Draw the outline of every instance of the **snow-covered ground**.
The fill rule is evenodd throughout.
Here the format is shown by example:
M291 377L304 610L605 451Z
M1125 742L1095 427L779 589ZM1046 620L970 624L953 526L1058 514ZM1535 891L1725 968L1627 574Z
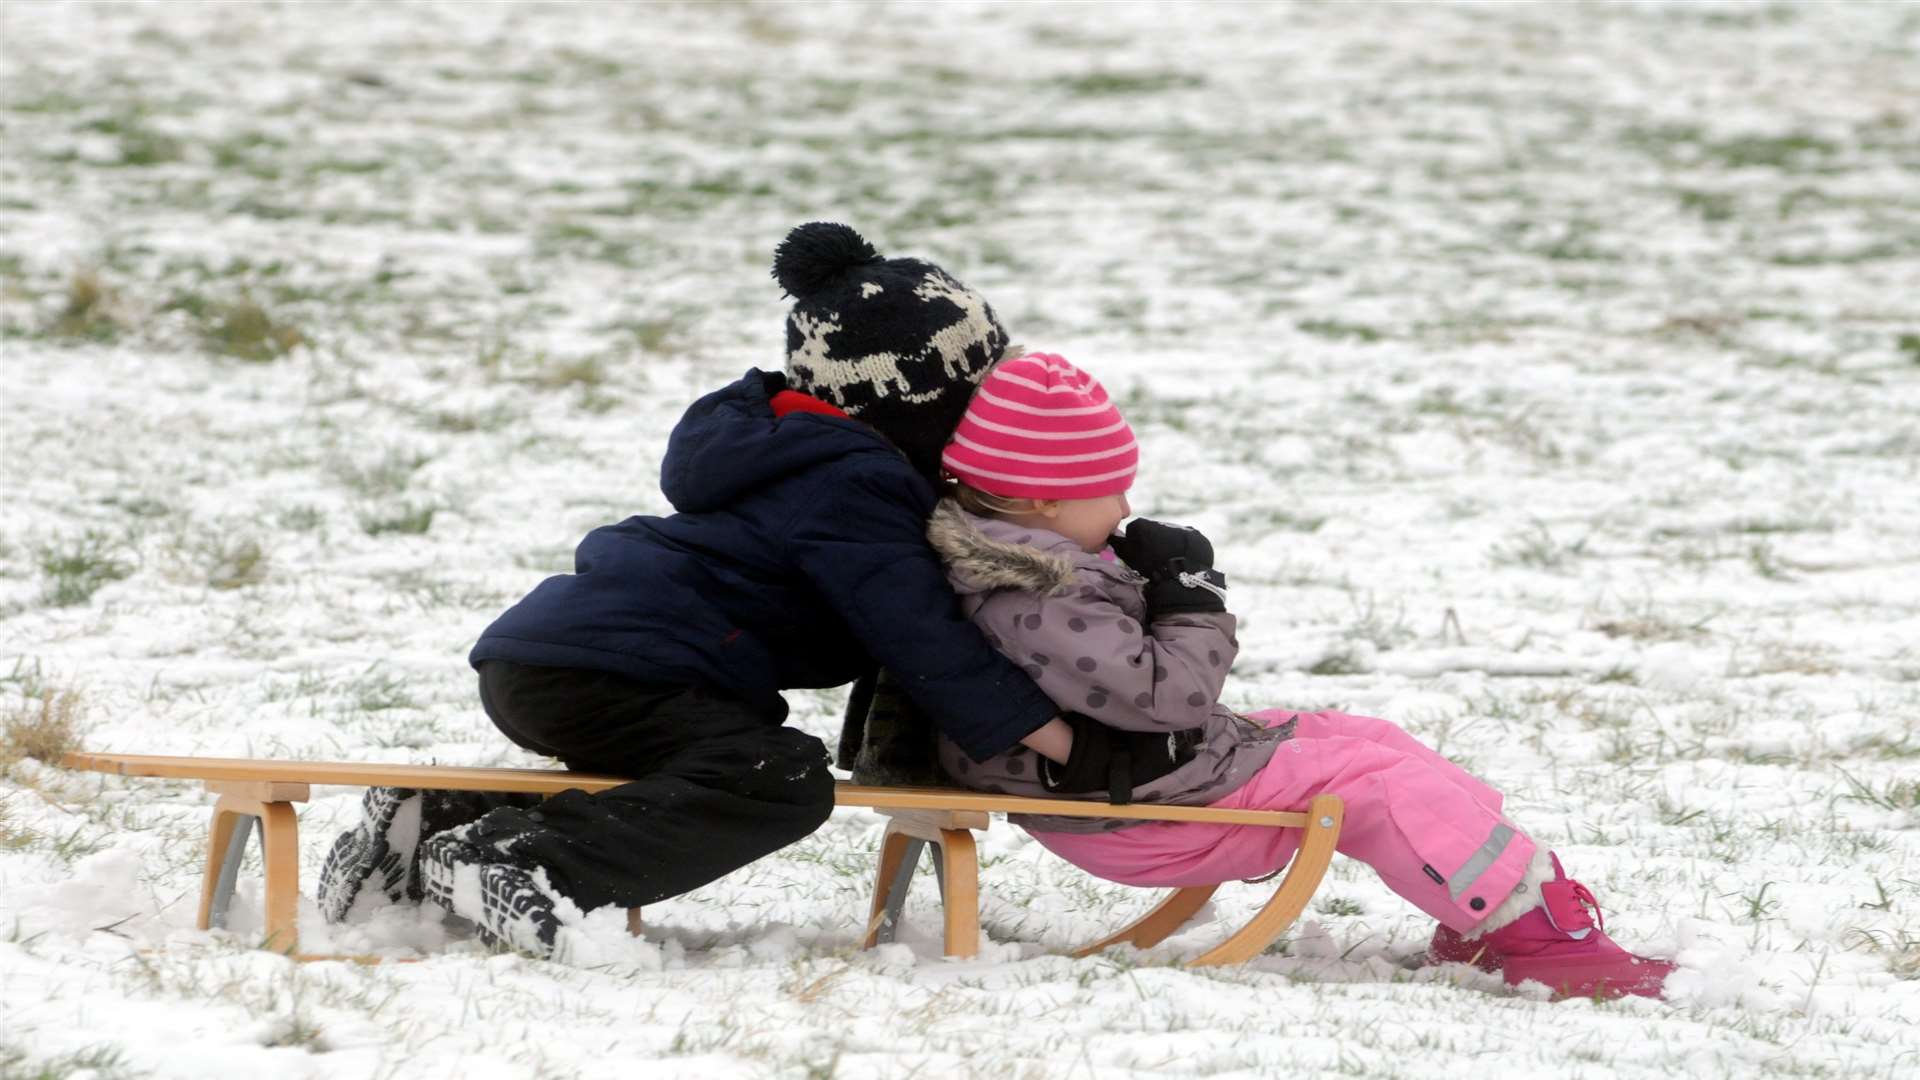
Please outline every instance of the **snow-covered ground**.
M855 952L881 820L845 811L808 841L649 913L646 940L625 939L610 912L576 967L493 954L401 909L329 934L306 901L308 946L410 955L416 964L297 964L257 951L258 887L242 892L231 933L193 930L208 797L193 785L115 780L0 759L0 1077L1143 1077L1246 1076L1891 1077L1920 1073L1920 8L1899 3L1077 6L12 4L0 6L0 709L18 729L51 700L74 704L88 747L123 751L525 765L481 716L463 654L480 629L602 522L664 508L654 477L667 428L695 394L781 357L783 302L766 274L771 246L800 220L846 219L888 252L932 256L988 295L1021 343L1066 354L1118 389L1146 448L1136 506L1215 536L1244 620L1233 703L1346 708L1395 718L1512 793L1510 809L1597 891L1624 943L1682 960L1671 1001L1548 1004L1457 968L1413 969L1429 925L1361 867L1340 861L1307 918L1266 956L1234 969L1181 968L1250 913L1267 890L1238 884L1165 947L1073 961L1058 954L1146 909L1154 895L1089 879L999 824L986 836L981 957L947 962L924 878L899 945ZM307 880L359 792L320 788L303 814ZM841 694L793 693L797 724L831 739Z

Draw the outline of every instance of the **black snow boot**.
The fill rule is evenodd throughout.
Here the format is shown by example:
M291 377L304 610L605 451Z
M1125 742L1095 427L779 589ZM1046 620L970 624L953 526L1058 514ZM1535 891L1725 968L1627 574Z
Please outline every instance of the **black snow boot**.
M480 938L491 946L512 948L542 959L560 958L561 906L574 907L550 887L544 873L535 871L508 854L518 833L534 827L519 810L500 809L469 825L437 833L423 843L419 869L426 899L474 925Z
M376 787L368 789L362 801L362 821L338 835L321 869L317 890L318 907L327 923L342 923L369 881L392 904L408 899L412 867L420 833L422 805L421 792L413 789Z

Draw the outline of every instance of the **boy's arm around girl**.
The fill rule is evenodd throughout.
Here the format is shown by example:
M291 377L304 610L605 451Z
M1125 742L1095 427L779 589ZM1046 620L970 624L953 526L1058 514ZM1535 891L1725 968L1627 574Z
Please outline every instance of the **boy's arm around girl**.
M785 530L796 567L846 621L855 638L957 745L977 761L1002 753L1048 723L1060 712L1049 695L1005 659L959 609L940 562L928 546L922 528L924 506L896 475L848 471L815 486Z

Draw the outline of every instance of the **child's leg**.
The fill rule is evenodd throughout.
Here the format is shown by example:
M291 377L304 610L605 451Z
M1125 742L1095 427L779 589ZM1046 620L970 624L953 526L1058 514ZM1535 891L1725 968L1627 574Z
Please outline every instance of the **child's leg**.
M1298 737L1310 738L1341 736L1367 739L1428 762L1436 771L1467 791L1491 810L1498 812L1503 804L1503 795L1466 771L1393 722L1378 718L1329 711L1298 713L1282 710L1264 710L1250 715L1271 727L1293 719Z
M461 834L461 840L529 870L543 868L554 891L586 910L605 905L640 907L698 887L809 834L832 813L833 787L823 743L742 702L702 690L649 687L613 676L488 665L482 669L483 697L499 725L524 745L534 742L575 769L634 776L634 782L594 794L576 790L560 794L533 809L494 809Z
M1385 741L1327 732L1339 723L1316 720L1296 727L1296 737L1281 744L1270 764L1246 784L1213 806L1299 811L1318 793L1340 795L1347 809L1338 851L1372 867L1389 887L1452 929L1469 932L1500 908L1524 877L1534 854L1534 842L1485 802L1481 783L1461 784L1462 771L1429 750L1419 752ZM1049 849L1100 876L1133 884L1160 886L1207 884L1271 872L1291 856L1298 839L1295 830L1188 823L1154 823L1097 835L1034 834Z

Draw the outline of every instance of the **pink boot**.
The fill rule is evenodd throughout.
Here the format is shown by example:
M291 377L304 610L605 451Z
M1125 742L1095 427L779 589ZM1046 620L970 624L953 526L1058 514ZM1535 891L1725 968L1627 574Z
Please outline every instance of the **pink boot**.
M1632 995L1660 998L1666 977L1676 968L1672 963L1630 954L1606 936L1595 897L1583 884L1567 879L1556 856L1550 856L1554 879L1539 883L1541 902L1505 925L1470 939L1443 926L1437 928L1428 949L1429 961L1471 963L1489 972L1499 972L1509 986L1532 979L1552 988L1555 1001L1575 997L1606 999Z

